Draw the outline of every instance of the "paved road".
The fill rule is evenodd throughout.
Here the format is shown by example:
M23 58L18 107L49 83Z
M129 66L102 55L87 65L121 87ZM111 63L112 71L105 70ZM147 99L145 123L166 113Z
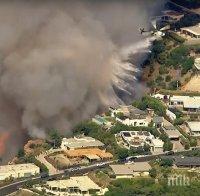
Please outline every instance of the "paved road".
M87 166L83 166L79 167L75 166L65 170L60 173L54 174L44 178L39 177L31 178L8 185L0 188L0 196L5 196L12 193L16 191L29 180L31 180L37 182L37 180L41 179L44 180L54 179L63 177L63 175L68 176L70 176L78 174L83 174L96 169L105 167L109 165L110 164L119 162L118 160L114 160L112 161L107 162L103 162L102 161L103 165L98 164L98 163L91 165ZM139 157L133 161L137 162L143 162L153 160L155 159L166 155L166 153L161 153L163 154L155 155L148 155L143 157ZM175 155L182 154L180 153L191 151L193 150L183 150L185 151L175 152L174 155ZM120 163L124 163L128 161L124 161ZM200 148L198 147L197 147L198 149ZM170 154L169 156L171 156Z
M102 164L98 164L98 163L91 165L87 166L83 166L79 167L75 166L65 170L61 173L50 175L49 177L41 178L40 176L38 177L30 178L20 181L5 186L0 188L0 196L5 196L12 193L16 191L21 187L28 181L30 180L33 182L37 183L37 181L41 179L44 180L48 180L53 179L60 178L64 176L69 176L79 174L83 174L96 169L105 167L112 163L113 163L117 160L113 160L113 161L102 162Z

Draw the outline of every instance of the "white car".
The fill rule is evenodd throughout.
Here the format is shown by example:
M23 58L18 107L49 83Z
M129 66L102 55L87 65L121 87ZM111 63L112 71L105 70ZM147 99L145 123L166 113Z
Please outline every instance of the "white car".
M105 162L101 163L97 163L96 166L102 166L106 164Z

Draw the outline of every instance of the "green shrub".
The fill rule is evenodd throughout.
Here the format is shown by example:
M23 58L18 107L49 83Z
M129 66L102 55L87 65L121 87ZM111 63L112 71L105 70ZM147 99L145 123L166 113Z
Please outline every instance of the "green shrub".
M184 123L184 119L180 118L178 118L174 120L174 125L182 125Z
M168 32L167 35L176 41L180 43L184 43L185 41L185 39L173 32Z
M170 82L172 78L170 75L167 75L165 78L166 83L167 82Z
M148 81L147 84L147 86L151 88L155 86L155 81L153 79L152 81Z
M133 107L134 106L142 110L144 110L148 108L153 109L157 115L162 116L164 116L166 113L166 108L163 103L159 100L155 98L148 96L144 96L140 101L136 101L133 103Z
M173 145L171 141L168 139L164 142L163 149L165 151L171 151L173 149Z
M164 80L162 76L159 75L156 79L156 82L159 83L163 81Z
M156 60L157 58L158 63L162 64L166 64L165 63L168 57L166 52L161 52L163 53L158 54Z
M166 66L162 65L161 67L160 65L159 72L160 75L166 74L170 73L169 72Z
M155 178L156 178L157 174L157 170L155 168L151 168L149 171L149 173L150 177Z
M171 167L173 164L173 160L169 159L162 159L160 162L160 166L165 167Z
M177 90L177 87L180 87L180 83L178 80L178 84L176 80L173 81L171 81L168 86L169 89L172 90Z

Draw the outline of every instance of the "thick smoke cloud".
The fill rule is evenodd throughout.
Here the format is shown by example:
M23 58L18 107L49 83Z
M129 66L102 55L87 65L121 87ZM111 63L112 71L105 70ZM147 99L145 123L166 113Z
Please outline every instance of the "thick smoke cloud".
M22 1L0 1L0 52L1 56L0 73L0 108L3 108L0 118L0 127L2 132L10 132L10 139L14 138L21 138L19 142L20 144L23 140L21 136L27 130L30 136L44 138L48 129L55 128L67 133L71 126L95 113L98 109L115 103L119 101L113 89L113 84L117 74L122 70L120 66L121 50L141 40L138 30L139 27L147 26L147 19L150 13L155 9L154 5L155 1L113 1L85 1Z

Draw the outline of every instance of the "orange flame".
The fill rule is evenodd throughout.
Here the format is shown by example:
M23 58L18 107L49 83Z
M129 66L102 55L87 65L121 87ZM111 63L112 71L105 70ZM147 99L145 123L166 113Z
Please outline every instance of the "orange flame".
M0 136L0 157L3 153L4 154L6 148L5 145L10 136L11 135L7 132L3 132L5 133L1 133Z

